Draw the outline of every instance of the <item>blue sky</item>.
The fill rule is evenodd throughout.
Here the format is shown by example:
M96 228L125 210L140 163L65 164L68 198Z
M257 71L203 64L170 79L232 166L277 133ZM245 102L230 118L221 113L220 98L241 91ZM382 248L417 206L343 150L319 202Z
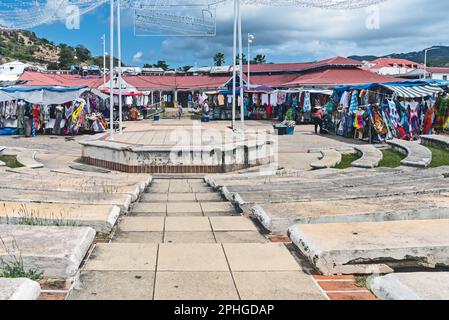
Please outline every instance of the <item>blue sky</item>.
M354 54L371 54L382 55L419 50L434 45L443 45L449 43L445 30L449 30L449 20L446 15L449 10L449 1L445 0L434 1L420 0L390 0L370 10L363 9L346 11L283 7L278 8L247 6L243 6L243 26L244 34L250 32L255 34L253 53L265 54L269 62L285 62L308 61L332 57L338 55L346 56ZM232 2L219 7L217 14L217 37L134 37L133 17L129 12L124 12L122 36L123 59L125 64L139 66L145 63L153 63L159 60L166 60L171 66L194 65L212 65L212 56L218 51L223 51L227 58L226 63L231 64L232 54ZM83 16L79 30L69 30L60 22L31 29L39 35L57 43L66 43L70 45L84 44L96 55L101 55L102 51L101 35L105 32L108 36L109 17L109 6L105 5Z

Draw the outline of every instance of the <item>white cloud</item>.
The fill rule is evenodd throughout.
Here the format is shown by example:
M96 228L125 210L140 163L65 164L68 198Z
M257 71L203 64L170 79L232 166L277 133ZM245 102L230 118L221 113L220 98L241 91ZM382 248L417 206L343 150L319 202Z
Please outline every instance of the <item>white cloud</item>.
M133 61L136 62L142 62L143 52L140 51L136 53L133 56Z
M446 16L449 9L449 1L407 0L388 0L378 6L380 22L379 29L370 29L365 26L370 14L366 9L348 10L325 10L317 8L250 6L243 6L242 16L243 20L244 50L246 54L246 35L249 31L256 36L253 47L254 52L266 54L268 61L298 61L322 59L338 55L346 56L355 54L362 55L368 54L383 55L421 50L428 46L448 43L446 32L449 28L449 20ZM225 52L228 64L232 58L233 17L232 2L217 10L217 36L210 38L191 38L187 37L167 38L162 45L162 54L167 61L177 62L186 61L198 61L212 63L212 57L218 51Z

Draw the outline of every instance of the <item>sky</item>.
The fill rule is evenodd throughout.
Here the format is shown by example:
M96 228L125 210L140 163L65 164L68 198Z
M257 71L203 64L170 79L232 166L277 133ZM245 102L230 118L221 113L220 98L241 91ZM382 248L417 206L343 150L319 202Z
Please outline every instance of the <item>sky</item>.
M449 45L447 33L449 22L447 15L449 8L449 0L388 0L373 7L354 10L329 10L317 8L289 7L282 7L247 5L242 6L242 21L244 53L247 51L246 46L247 33L254 33L255 39L251 50L252 55L264 54L268 63L313 61L338 56L363 55L383 55L421 50L434 45ZM122 39L123 61L126 65L141 66L145 63L153 64L158 60L165 60L172 68L187 65L198 66L213 65L212 59L216 52L224 52L227 64L232 64L233 24L232 0L217 7L216 16L216 37L159 37L135 36L134 18L132 10L122 10ZM32 28L38 35L57 43L65 43L71 45L84 44L95 55L102 55L102 35L109 33L109 5L104 5L82 16L79 29L68 30L64 23L59 22Z

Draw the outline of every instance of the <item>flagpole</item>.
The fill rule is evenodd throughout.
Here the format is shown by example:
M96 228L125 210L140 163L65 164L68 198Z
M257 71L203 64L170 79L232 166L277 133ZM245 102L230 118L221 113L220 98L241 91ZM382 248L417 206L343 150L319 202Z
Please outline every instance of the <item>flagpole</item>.
M114 140L114 119L113 115L114 111L114 100L113 91L114 87L113 83L114 75L114 60L113 62L114 56L114 0L110 0L110 140Z

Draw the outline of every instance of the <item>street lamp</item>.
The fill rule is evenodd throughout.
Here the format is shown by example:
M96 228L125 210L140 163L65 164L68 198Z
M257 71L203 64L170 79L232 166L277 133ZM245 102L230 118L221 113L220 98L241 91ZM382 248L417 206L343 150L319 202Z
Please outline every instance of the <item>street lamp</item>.
M430 47L432 48L425 49L424 65L425 71L425 79L427 79L427 52L430 51L440 49L440 47Z
M250 65L251 61L250 52L250 47L253 42L255 38L253 34L248 33L248 87L249 89L251 84L250 79Z

